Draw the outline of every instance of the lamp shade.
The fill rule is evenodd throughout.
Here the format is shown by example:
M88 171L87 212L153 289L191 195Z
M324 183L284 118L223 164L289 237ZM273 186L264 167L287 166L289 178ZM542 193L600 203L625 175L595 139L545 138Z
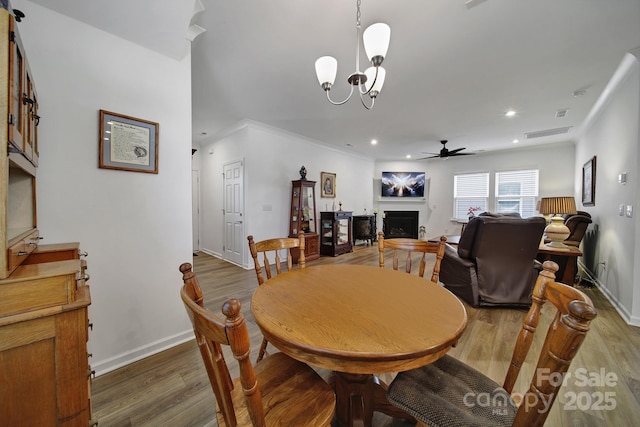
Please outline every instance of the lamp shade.
M539 210L540 214L546 215L553 214L576 214L577 212L574 197L547 197L541 199L540 204Z
M384 83L386 72L383 67L377 67L378 73L376 78L376 67L370 67L365 70L365 74L368 80L365 83L365 88L367 91L376 92L375 95L380 92ZM370 86L373 84L373 87Z
M384 58L386 56L390 40L390 28L387 24L381 23L377 23L368 27L363 34L363 42L366 53L370 61L377 56Z
M324 56L317 59L315 63L316 75L321 86L325 83L328 83L332 85L335 81L336 76L337 72L337 60L330 56Z

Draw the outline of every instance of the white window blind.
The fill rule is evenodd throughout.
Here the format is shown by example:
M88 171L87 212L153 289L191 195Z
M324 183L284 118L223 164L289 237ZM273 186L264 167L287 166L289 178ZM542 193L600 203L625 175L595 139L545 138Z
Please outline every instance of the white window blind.
M539 170L518 170L519 171L496 172L496 179L495 189L496 199L496 212L517 212L524 218L536 215L536 205L538 197L539 179Z
M480 208L473 213L476 215L487 210L489 194L489 173L475 173L473 174L463 174L454 176L454 218L461 219L468 219L470 208Z

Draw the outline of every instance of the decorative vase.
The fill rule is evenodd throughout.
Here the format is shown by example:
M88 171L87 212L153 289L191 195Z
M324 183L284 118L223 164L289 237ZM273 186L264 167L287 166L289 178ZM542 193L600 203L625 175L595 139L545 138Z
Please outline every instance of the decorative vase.
M564 218L560 216L553 216L550 223L544 230L547 238L551 241L546 245L555 248L567 248L563 241L570 236L570 231L568 227L564 224Z

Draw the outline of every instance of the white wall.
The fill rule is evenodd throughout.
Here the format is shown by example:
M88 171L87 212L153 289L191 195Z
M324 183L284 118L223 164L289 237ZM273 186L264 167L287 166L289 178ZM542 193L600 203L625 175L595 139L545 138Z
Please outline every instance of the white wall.
M640 64L635 56L627 54L593 109L577 146L575 179L576 187L580 189L582 165L596 155L596 181L595 206L583 208L592 215L593 223L584 241L586 266L602 289L625 319L634 325L640 325L640 281L634 279L640 276L640 251L639 204L638 167L640 160L638 145L640 141ZM621 204L625 206L630 205L634 208L633 217L619 216L618 209ZM622 185L617 182L618 174L628 172L627 184Z
M374 166L374 161L332 149L300 136L254 122L244 121L225 135L201 144L199 162L201 173L201 250L221 257L223 244L222 189L222 165L233 160L244 160L245 183L244 187L245 195L244 235L253 234L256 240L288 235L291 181L300 179L299 170L304 165L307 170L307 179L316 181L316 209L318 217L321 211L330 210L341 201L343 210L360 214L366 208L370 213L373 208L373 196L370 184ZM321 172L336 173L336 198L321 198L319 184ZM247 246L244 252L243 266L252 268L253 262L249 259Z
M176 61L26 1L14 0L11 5L27 14L18 26L38 91L41 118L39 127L40 163L37 173L37 204L38 226L45 243L80 241L82 250L87 251L92 299L89 315L94 327L89 340L92 366L99 374L186 339L192 339L192 332L178 293L181 282L179 263L192 260L191 235L191 152L190 56ZM99 109L158 122L160 126L159 139L159 175L98 169Z
M435 159L418 161L386 162L378 161L375 168L374 187L378 188L375 194L379 194L380 175L382 171L425 171L427 180L424 202L409 201L383 201L376 197L378 211L391 210L419 210L419 224L426 226L426 238L445 234L459 234L462 225L450 220L453 216L453 187L454 175L462 173L483 172L490 172L490 189L495 187L495 172L522 169L540 169L539 197L574 195L574 165L575 145L569 142L550 145L545 145L535 148L525 148L443 159ZM495 201L491 196L489 204L495 211ZM382 225L380 220L377 227L381 229Z

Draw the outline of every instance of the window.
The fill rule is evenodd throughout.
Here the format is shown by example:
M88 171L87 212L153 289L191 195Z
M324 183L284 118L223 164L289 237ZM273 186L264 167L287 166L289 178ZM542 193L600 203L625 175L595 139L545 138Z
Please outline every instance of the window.
M487 210L489 194L489 173L476 173L472 174L454 175L454 218L461 219L468 219L470 209L480 208L474 212L476 215Z
M496 198L496 211L501 213L510 212L517 212L524 218L536 215L536 205L538 197L539 170L518 170L520 171L496 172L496 178L495 190Z

